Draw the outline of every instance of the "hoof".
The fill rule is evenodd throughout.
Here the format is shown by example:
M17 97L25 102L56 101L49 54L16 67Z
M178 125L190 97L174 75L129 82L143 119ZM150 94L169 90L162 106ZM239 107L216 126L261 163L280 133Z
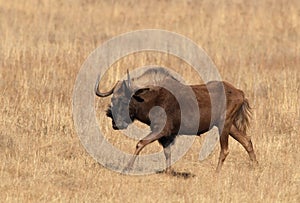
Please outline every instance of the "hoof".
M258 161L252 161L251 164L251 168L256 169L254 168L258 168L259 164Z

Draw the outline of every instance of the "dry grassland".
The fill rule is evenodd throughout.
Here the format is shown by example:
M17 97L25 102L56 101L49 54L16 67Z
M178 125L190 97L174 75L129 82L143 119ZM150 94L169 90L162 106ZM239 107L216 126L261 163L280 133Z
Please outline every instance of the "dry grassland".
M300 157L299 153L300 137L299 123L300 115L300 0L224 1L220 0L182 1L104 1L88 0L80 1L46 0L10 1L0 0L0 157L0 202L47 202L51 201L94 202L300 202ZM191 149L174 167L178 171L191 173L196 176L187 179L159 174L140 176L125 176L111 171L96 163L83 148L76 134L72 118L72 92L77 73L84 61L93 50L107 40L122 33L145 28L166 29L189 37L205 49L217 66L223 78L238 87L244 90L253 107L253 119L249 133L252 137L260 165L255 169L249 168L249 160L243 148L233 139L229 140L230 153L220 174L216 175L215 170L219 153L219 145L209 158L202 162L198 160L199 150L204 138L197 138ZM201 79L193 77L193 70L178 59L155 53L142 53L126 57L115 64L102 82L103 88L108 88L129 69L156 63L175 69L191 83L199 83ZM104 111L109 102L109 98L101 100L96 98L95 103L98 113L99 124L106 133L107 139L123 150L133 152L136 141L131 140L112 130L110 122L104 115ZM144 153L162 149L155 143L145 149Z

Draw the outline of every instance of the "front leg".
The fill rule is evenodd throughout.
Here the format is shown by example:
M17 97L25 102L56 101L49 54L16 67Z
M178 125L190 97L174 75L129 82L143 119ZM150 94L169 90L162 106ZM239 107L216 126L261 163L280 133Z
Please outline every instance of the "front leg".
M131 170L135 161L136 158L139 154L142 149L147 145L155 141L164 136L165 135L161 132L159 133L151 132L151 133L137 143L135 152L134 152L133 156L130 160L126 167L124 168L123 172L127 172Z
M164 145L164 153L166 160L166 168L165 172L168 174L171 174L172 173L171 166L171 146L169 145L165 147Z
M165 136L163 137L158 140L161 145L163 146L165 158L166 158L166 166L165 173L170 174L172 174L171 165L171 146L174 141L175 137L176 136Z

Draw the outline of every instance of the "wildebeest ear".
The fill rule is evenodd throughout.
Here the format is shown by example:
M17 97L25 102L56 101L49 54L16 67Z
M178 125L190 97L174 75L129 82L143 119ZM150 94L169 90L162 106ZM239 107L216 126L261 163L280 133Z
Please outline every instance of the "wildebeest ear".
M144 94L150 90L150 88L143 88L138 90L137 90L133 96L133 98L139 102L143 102L144 101L144 97L142 96L146 95Z

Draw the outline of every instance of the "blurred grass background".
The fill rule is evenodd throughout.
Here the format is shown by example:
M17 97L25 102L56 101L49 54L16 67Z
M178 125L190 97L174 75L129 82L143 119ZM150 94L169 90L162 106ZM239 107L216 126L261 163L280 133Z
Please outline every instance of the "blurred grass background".
M0 159L0 200L4 202L43 202L56 201L97 202L101 201L112 202L194 202L198 201L221 202L300 202L299 139L300 51L300 2L296 0L228 1L191 0L177 1L164 0L144 1L49 0L9 1L0 0ZM144 176L124 176L111 171L96 163L83 148L73 127L71 102L73 86L78 72L83 62L93 50L109 39L125 32L147 28L166 29L188 37L204 49L216 64L222 77L244 91L253 106L253 119L250 131L260 164L259 169L251 170L247 155L241 146L232 139L229 141L230 153L220 174L214 173L219 153L219 146L209 158L202 162L198 161L199 149L204 138L197 138L189 152L173 166L177 170L196 174L193 178L185 179L159 174ZM170 67L179 72L186 68L182 74L190 84L201 82L199 78L195 78L192 70L178 59L157 53L141 53L126 57L114 64L102 82L104 88L108 88L125 74L127 69L132 69L143 65L156 64ZM133 152L136 141L124 138L121 134L112 130L110 120L105 117L104 111L109 103L109 98L96 101L99 124L105 130L107 138L118 147L129 152ZM158 145L153 143L144 153L154 150L162 150Z

